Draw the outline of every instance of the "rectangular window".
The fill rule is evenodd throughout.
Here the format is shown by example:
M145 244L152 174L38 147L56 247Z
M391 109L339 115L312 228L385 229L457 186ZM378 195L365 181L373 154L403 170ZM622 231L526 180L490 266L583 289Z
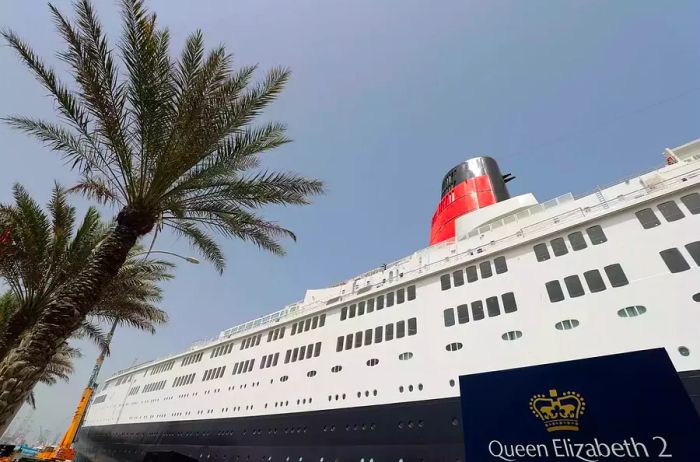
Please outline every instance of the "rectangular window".
M352 304L349 308L349 318L351 318L355 317L356 313L356 304Z
M691 193L691 194L684 196L680 198L681 202L684 204L691 214L695 215L700 213L700 193Z
M246 360L244 364L243 369L244 372L249 372L250 360Z
M445 327L449 327L455 325L454 310L453 308L448 308L443 311L444 323Z
M545 261L550 259L550 256L546 243L541 243L534 246L533 249L536 256L537 261L540 262Z
M628 284L629 282L623 270L619 264L615 264L604 267L604 270L610 281L612 287L618 287L623 286Z
M374 311L374 299L371 299L367 300L367 313L370 313Z
M313 353L313 344L308 344L310 345L307 345L306 355L306 359L310 359L312 357Z
M449 274L445 274L440 277L441 288L443 291L451 288L451 283L450 276Z
M597 269L584 272L583 274L590 291L593 293L604 291L607 288L600 273Z
M351 333L352 334L347 334L345 340L345 349L347 350L352 349L353 345L353 334Z
M550 302L558 302L564 300L563 292L560 284L558 280L554 280L546 283L545 285L549 296Z
M342 321L346 319L347 317L348 308L346 307L342 307L341 309L341 313L340 320ZM293 325L292 331L292 335L294 335L295 329Z
M318 326L318 316L314 316L312 320L312 324L311 328L314 329L316 329Z
M265 366L267 358L267 355L264 355L261 359L260 365L260 369L263 369Z
M564 255L568 253L568 249L565 242L563 238L559 237L561 238L556 238L549 242L551 246L553 252L555 256L560 256Z
M564 282L567 288L570 297L574 298L575 297L583 296L585 293L582 284L578 275L572 275L564 278Z
M319 318L319 327L323 327L325 324L326 314L324 313L325 314L321 314Z
M390 292L386 294L386 307L390 307L394 305L394 292Z
M494 317L500 315L500 307L498 297L494 296L492 297L488 297L486 300L487 312L489 317Z
M240 364L238 361L236 364L235 362L234 368L232 374L232 375L236 375L238 371L238 369L240 365Z
M463 270L453 271L453 275L454 285L455 287L462 286L464 283L464 274Z
M504 293L501 297L505 313L511 313L517 311L517 306L513 291L508 293Z
M366 329L364 335L364 344L365 346L373 344L372 343L372 336L373 332L372 329Z
M394 329L394 325L392 324L387 324L385 327L385 340L388 341L392 340L393 339Z
M374 337L374 342L377 343L381 343L383 339L383 330L382 326L380 326L375 328Z
M344 337L343 336L339 336L337 339L337 342L336 351L339 352L343 350L344 341Z
M272 354L268 356L266 367L271 367L273 364L273 358L275 362L274 365L276 365L277 358L279 355L279 353L275 353L274 357L274 359Z
M360 316L364 314L365 312L366 302L364 301L362 301L358 303L358 316Z
M588 228L586 230L590 240L593 245L598 245L607 241L606 235L604 233L601 226L596 225Z
M292 358L291 357L291 362L296 362L298 357L299 349L298 347L297 347L293 349Z
M667 249L660 252L660 255L671 273L676 273L688 270L691 268L683 256L677 248L670 248L672 249Z
M292 349L288 349L286 352L285 359L285 364L290 362Z
M475 321L481 320L485 318L484 310L482 301L479 300L471 303L472 315L472 319Z
M469 322L469 309L468 304L462 304L457 307L457 313L458 321L461 325L462 324Z
M417 333L417 318L413 317L415 318L410 318L408 321L408 334L409 336L416 335Z
M575 232L568 235L568 238L572 248L575 251L581 250L586 248L587 244L583 236L582 232Z
M355 348L358 348L362 346L363 335L362 331L360 331L355 334Z
M278 364L279 353L275 353L275 354L272 366L274 367L275 366Z
M693 259L695 261L696 265L700 266L700 241L695 241L684 246Z
M467 266L466 271L467 281L471 283L472 282L474 282L478 280L478 276L477 269L475 265L473 265L468 267Z
M482 279L487 278L492 276L492 271L491 262L489 261L484 261L479 264L479 268L481 276Z
M250 360L249 371L251 371L253 369L255 361L254 357L253 359Z
M676 221L681 219L685 216L678 206L674 201L668 201L657 205L657 208L668 222Z
M321 342L317 342L314 347L314 357L318 357L320 355L321 349Z
M296 331L296 328L297 326L295 322L292 326L291 335L295 335ZM344 319L344 315L343 311L344 309L346 313L347 312L347 308L345 306L341 311L341 320Z
M397 304L401 304L404 303L405 299L405 289L403 288L401 288L397 290L396 295L396 300Z
M403 338L405 335L405 321L401 321L397 322L396 333L396 338Z
M494 259L494 265L496 273L496 274L500 274L504 273L508 271L508 269L505 256L500 256Z
M383 295L379 295L376 300L376 309L378 310L382 310L384 307L384 297Z
M303 360L306 352L306 346L301 346L299 349L299 360Z
M649 229L657 226L661 224L654 212L650 208L646 208L636 212L635 214L638 220L644 229Z
M310 329L311 325L311 319L309 318L305 320L304 331L308 331Z
M416 297L416 289L415 285L412 285L407 287L407 299L410 301L414 300Z

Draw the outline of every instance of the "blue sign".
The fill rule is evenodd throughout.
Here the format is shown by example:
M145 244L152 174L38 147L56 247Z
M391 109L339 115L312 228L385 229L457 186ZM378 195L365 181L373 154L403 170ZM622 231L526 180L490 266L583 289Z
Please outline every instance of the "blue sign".
M460 381L466 462L567 461L586 462L621 461L700 462L700 419L664 348L472 375L460 377Z

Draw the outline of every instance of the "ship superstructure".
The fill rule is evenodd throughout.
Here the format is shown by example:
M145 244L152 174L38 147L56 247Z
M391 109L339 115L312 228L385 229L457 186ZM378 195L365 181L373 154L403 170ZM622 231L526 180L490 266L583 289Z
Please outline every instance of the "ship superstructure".
M462 375L664 346L698 407L700 402L700 232L700 140L666 151L666 165L576 198L570 193L542 203L531 194L510 197L505 184L511 177L501 173L495 160L482 156L451 169L443 182L441 200L433 220L429 247L329 288L306 291L305 298L277 312L227 330L180 353L124 370L107 380L94 399L79 436L78 451L86 461L140 461L174 451L195 460L344 461L463 461L458 377Z

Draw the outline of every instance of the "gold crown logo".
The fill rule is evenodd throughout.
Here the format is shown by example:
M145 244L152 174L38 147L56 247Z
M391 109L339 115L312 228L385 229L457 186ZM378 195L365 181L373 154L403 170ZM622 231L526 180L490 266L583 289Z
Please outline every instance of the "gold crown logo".
M561 431L579 431L579 420L585 409L585 401L581 395L575 392L564 392L560 397L556 389L549 390L549 398L541 394L534 395L530 400L529 406L534 415L544 422L545 427L548 432Z

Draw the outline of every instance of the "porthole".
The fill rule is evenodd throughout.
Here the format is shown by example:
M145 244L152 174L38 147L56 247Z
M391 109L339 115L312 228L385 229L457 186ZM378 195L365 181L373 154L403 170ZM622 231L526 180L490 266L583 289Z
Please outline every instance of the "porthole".
M700 291L692 296L692 300L696 302L700 302Z
M380 361L376 358L372 358L366 362L367 366L371 367L376 366L379 362Z
M412 358L413 357L413 353L411 352L404 352L399 355L399 360L408 360Z
M515 331L511 331L507 332L502 335L502 339L507 341L514 340L521 338L523 335L522 331L517 330Z
M400 393L403 393L404 392L404 388L405 387L401 386L399 388Z
M644 314L648 310L643 306L630 306L617 311L618 316L625 318L626 317L635 317Z
M288 376L285 375L285 376L280 377L280 382L286 382L288 380Z
M575 328L579 326L579 321L575 319L571 319L569 320L565 320L558 322L554 325L557 330L569 330Z
M450 379L449 383L451 387L454 387L455 385L455 381L454 379Z
M682 346L678 348L679 353L683 356L689 356L690 354L690 352L688 348L684 346Z
M332 367L331 372L336 373L341 371L342 370L342 366L338 365Z
M307 377L312 377L316 376L317 372L318 371L312 370L307 372Z
M447 345L446 346L446 350L449 351L455 351L460 350L463 346L463 344L459 342L454 342Z

